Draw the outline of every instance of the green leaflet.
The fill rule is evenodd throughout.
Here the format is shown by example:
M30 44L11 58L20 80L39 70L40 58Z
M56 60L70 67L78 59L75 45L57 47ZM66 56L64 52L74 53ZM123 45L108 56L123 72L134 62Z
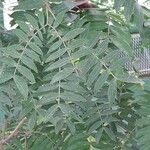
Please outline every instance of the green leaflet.
M30 48L34 51L40 55L43 55L43 53L40 47L34 43L32 42L30 42L29 45Z
M25 16L29 22L33 27L33 28L38 30L39 28L37 20L36 20L34 16L33 18L33 16L29 14L25 14Z
M102 61L106 64L114 60L118 59L119 55L120 55L120 51L119 50L115 50L113 51L109 51L106 56L105 55L102 59Z
M70 40L74 38L80 34L86 29L82 28L76 28L78 29L74 29L65 34L62 40L65 41L66 41Z
M75 134L76 130L75 126L73 122L69 120L66 120L66 123L71 132L71 134Z
M88 72L97 62L98 61L94 58L96 57L90 56L88 57L82 61L80 61L80 68L78 69L81 69L83 74L84 74L84 75L88 73Z
M72 143L68 143L67 148L63 149L64 150L78 150L78 149L82 150L86 150L90 149L91 146L89 142L85 139L84 139L78 138L80 139L73 139L75 140L70 142Z
M66 11L60 11L62 12L58 13L53 24L53 27L56 28L61 24L64 18Z
M150 126L146 126L148 127L144 127L137 132L136 136L139 138L142 136L147 135L145 134L150 134L150 130L149 132ZM147 140L146 138L145 140ZM143 144L142 142L141 144Z
M71 49L72 52L75 48L78 48L83 47L86 43L87 41L83 38L78 38L80 39L76 38L78 39L74 39L71 41L70 42L68 45L68 49Z
M43 35L41 30L40 29L36 31L38 35L39 39L43 41L44 40Z
M59 49L59 50L50 54L50 56L44 61L47 63L58 58L64 54L65 54L66 50L64 49Z
M124 13L125 17L128 22L130 21L131 17L132 16L134 11L134 7L135 1L133 0L126 0L125 2L124 9Z
M31 84L34 84L35 83L35 79L33 73L27 68L23 66L19 65L17 68L18 71L25 77L30 81L31 81Z
M119 26L111 26L110 28L113 34L116 35L117 38L123 39L123 41L124 41L130 45L132 45L132 40L131 35L128 29L122 27L122 28Z
M33 37L35 44L41 47L43 46L43 44L40 38L39 37L34 35Z
M8 45L7 50L4 51L4 54L7 56L11 56L13 58L19 58L19 57L21 54L17 51L19 47L18 45L18 48L16 44L10 46L9 47Z
M139 144L141 144L140 149L143 150L149 150L150 149L150 145L147 143L149 143L149 139L148 141L150 135L149 133L149 136L148 134L144 140L146 141L143 141L143 138L139 139Z
M42 95L41 93L42 97L41 99L40 97L38 104L44 106L42 105L47 105L55 101L56 101L57 97L58 97L58 93L50 92L49 93L44 95L45 94Z
M72 112L68 114L70 114L72 118L81 123L83 123L83 121L82 117L79 117L81 116L77 113L79 112L74 112L72 108L70 106L70 111Z
M72 82L67 82L65 83L64 81L63 84L62 82L60 86L62 86L60 87L66 90L71 91L82 94L86 92L86 90L81 86L77 83L76 85L76 83L72 84Z
M150 117L146 117L148 116L144 117L146 116L143 117L141 118L136 121L136 125L139 127L150 125ZM149 115L150 111L147 113L146 114L147 115ZM146 115L144 114L142 114L142 115ZM145 109L145 108L144 107L144 109Z
M57 60L59 61L56 61L46 68L45 71L50 71L54 69L56 69L62 67L70 62L69 58L67 57L68 58L64 58Z
M21 45L15 44L11 45L8 45L7 47L8 51L11 50L9 51L15 50L19 50L25 48Z
M89 86L91 86L95 80L96 80L100 73L100 71L102 68L103 67L99 64L96 64L93 68L93 69L89 74L87 82L88 87Z
M102 127L100 126L104 123L102 121L98 121L96 122L92 125L91 126L88 131L89 134L90 132L90 134L94 131L100 127Z
M52 84L59 81L64 79L70 75L73 71L73 68L66 68L62 70L55 75L53 77L51 83Z
M17 9L21 10L20 9L24 11L25 10L38 9L42 7L43 1L39 0L31 0L33 1L29 0L24 0L26 1L20 1L18 6L15 8Z
M16 22L22 30L26 33L28 33L30 31L29 28L29 27L25 22L21 21L16 21Z
M117 96L117 83L116 79L112 79L109 84L108 93L108 99L111 105L113 105L115 102L115 100Z
M11 100L8 95L7 95L3 92L0 91L0 104L3 105L4 104L5 105L12 106L12 104ZM1 108L1 107L0 106L0 108Z
M4 126L5 117L5 113L2 111L0 111L0 130L2 130Z
M29 49L26 49L25 54L29 57L35 61L40 62L41 62L39 55L35 52Z
M50 46L54 44L55 42L54 42L58 37L58 35L52 36L51 37L51 32L52 32L51 30L48 36L49 37L48 44ZM62 40L58 40L57 42L60 41Z
M32 114L29 119L28 123L28 127L31 132L36 124L37 119L36 112L35 112L33 113Z
M94 49L94 53L97 57L98 56L102 54L107 50L108 50L108 48L109 40L107 39L103 40L102 42L98 43L98 47Z
M45 117L45 121L49 121L47 120L51 119L52 116L53 118L53 116L57 110L58 109L58 105L56 104L54 105L48 109L47 113Z
M86 102L86 99L82 96L73 92L66 91L63 93L61 93L61 98L65 100L65 101L76 102L77 101Z
M112 128L105 127L104 130L110 138L111 140L116 141L116 137L112 130L110 129Z
M52 85L49 83L47 84L43 84L41 87L40 85L37 91L39 93L44 93L49 91L54 90L59 87L58 86L57 84Z
M122 7L126 0L115 0L114 7L116 10L117 11L119 11L121 7Z
M21 60L23 64L24 64L29 68L36 72L37 74L38 71L36 66L32 59L31 59L28 57L24 55L25 56L22 56Z
M75 59L77 59L88 55L92 53L92 49L86 48L82 48L72 54L72 58Z
M63 114L68 115L70 114L72 110L71 109L69 106L70 105L60 104L59 103L59 107Z
M132 75L125 73L121 75L117 75L117 80L119 80L123 82L132 83L136 83L143 84L143 81L140 79Z
M25 34L26 33L19 29L15 29L14 28L13 33L16 34L19 38L20 39L23 41L27 42L28 40L28 36L29 35Z
M0 62L1 62L9 66L10 67L15 67L16 63L15 60L11 59L13 58L3 56L3 57L0 58Z
M28 86L26 80L22 77L17 75L16 74L13 78L16 85L18 89L25 99L27 99L29 90L28 91Z
M134 13L136 25L140 33L141 31L142 33L144 21L144 16L142 11L142 7L137 3L139 2L136 2L135 7Z
M133 51L130 45L128 45L130 44L124 41L120 38L114 37L111 38L111 39L114 45L115 44L121 51L122 49L124 53L127 54L130 59L133 57Z
M103 133L103 128L100 128L97 132L95 136L96 141L97 145L99 143Z
M64 124L64 120L62 118L60 119L59 120L56 124L55 129L55 133L58 134L61 130L62 129Z
M48 52L48 53L52 52L59 48L62 44L63 42L60 40L56 42L54 42L54 45L53 43Z
M102 87L106 81L109 75L109 72L108 71L104 71L104 73L103 71L97 80L94 87L94 93L97 93Z
M12 74L8 72L2 72L4 73L0 74L0 84L4 83L8 81L13 78L13 74Z
M44 12L42 11L37 11L39 22L42 27L43 27L45 23L45 19Z

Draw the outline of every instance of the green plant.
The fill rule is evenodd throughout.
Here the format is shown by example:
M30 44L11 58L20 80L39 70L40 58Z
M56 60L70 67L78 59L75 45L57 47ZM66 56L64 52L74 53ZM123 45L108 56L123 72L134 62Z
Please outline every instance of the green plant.
M121 14L120 8L123 6L125 16L118 14L111 7L105 11L98 8L94 10L80 12L75 14L70 11L71 3L67 2L64 3L52 1L33 1L33 6L29 0L24 1L22 0L16 8L20 10L12 14L13 19L12 24L17 23L18 27L11 32L17 37L16 42L6 43L3 39L0 51L0 121L0 126L2 138L0 145L0 149L14 149L18 150L22 149L73 150L87 150L132 149L138 145L135 139L135 122L139 117L132 108L139 109L140 103L131 103L130 99L134 101L132 97L132 93L127 89L128 85L133 85L143 86L143 81L139 79L136 73L130 74L125 70L124 66L128 59L132 61L134 57L132 49L132 39L128 27L128 23L133 16L139 26L139 30L142 35L143 31L143 15L140 6L134 1L128 1L124 3L120 0L120 4L115 1L115 9ZM120 57L123 52L124 56Z

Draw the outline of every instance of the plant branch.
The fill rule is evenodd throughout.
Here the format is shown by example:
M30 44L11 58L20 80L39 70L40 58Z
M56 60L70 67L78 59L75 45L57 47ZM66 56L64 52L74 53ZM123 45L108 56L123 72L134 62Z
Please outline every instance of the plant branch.
M35 36L37 36L35 35L45 27L48 25L46 24L43 26L34 33L27 42L24 48L23 49L23 50L18 60L15 68L14 75L15 75L19 65L22 57L23 57L24 54L27 49L27 47L30 43L34 37Z
M4 149L3 148L4 143L5 144L11 139L18 134L18 131L20 127L24 124L27 119L25 116L19 123L9 136L7 138L0 140L0 150Z

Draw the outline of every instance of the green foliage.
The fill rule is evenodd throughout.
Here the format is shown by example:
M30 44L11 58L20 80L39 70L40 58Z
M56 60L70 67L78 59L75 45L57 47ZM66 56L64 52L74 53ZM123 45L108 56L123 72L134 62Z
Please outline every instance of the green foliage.
M12 21L18 24L17 28L12 31L17 37L17 42L13 43L2 43L0 50L0 129L2 137L14 129L22 118L27 117L27 121L22 126L16 138L12 138L4 148L8 150L14 149L18 150L23 149L29 149L34 150L38 149L53 150L95 150L126 149L131 150L139 144L142 150L148 150L149 132L149 114L148 89L147 86L144 92L141 88L138 92L133 88L129 88L129 86L142 87L144 83L136 73L131 74L126 71L124 67L128 60L133 61L134 57L132 49L132 39L128 28L128 24L133 18L139 25L140 32L143 33L143 27L138 23L143 23L143 15L141 7L136 2L131 0L125 1L123 0L115 1L114 5L114 9L110 8L103 12L99 7L93 11L82 11L74 14L69 9L64 2L60 3L55 1L25 1L21 0L16 8L20 13L14 12ZM138 144L134 138L140 139ZM58 7L62 10L58 14ZM7 122L7 127L4 122ZM122 6L124 11L122 12Z
M149 140L150 132L149 134L150 125L149 116L150 112L149 107L150 106L149 99L149 90L150 84L149 80L147 81L146 79L145 84L143 88L136 86L135 86L131 88L130 89L134 92L133 96L137 104L139 104L140 108L140 109L137 110L137 114L139 115L139 119L136 122L136 136L138 139L138 140L141 150L148 150L149 148Z

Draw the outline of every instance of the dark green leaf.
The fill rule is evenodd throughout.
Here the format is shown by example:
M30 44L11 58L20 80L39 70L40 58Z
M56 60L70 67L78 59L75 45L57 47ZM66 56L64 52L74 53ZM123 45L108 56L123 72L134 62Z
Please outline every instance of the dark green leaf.
M40 62L41 62L39 55L35 52L29 49L26 49L25 54L29 57L35 61Z
M67 57L68 58L64 58L57 60L59 61L56 61L45 69L45 71L50 71L54 69L56 69L62 67L70 62L69 58Z
M120 10L120 9L123 5L126 0L115 0L114 6L117 12L118 11Z
M107 71L103 71L105 72L102 72L100 76L97 80L94 87L94 92L97 93L102 87L106 81L109 75L109 72Z
M96 65L95 65L93 69L90 73L87 81L87 85L90 86L92 85L95 80L96 80L100 73L100 71L102 68L103 67L99 64L98 64Z
M62 93L61 94L61 99L62 97L65 101L76 102L77 101L86 102L86 99L82 96L78 94L71 92L64 91L66 92Z
M29 33L30 31L28 26L25 22L21 21L16 21L16 22L19 26L24 32Z
M30 42L29 45L29 47L33 49L33 51L34 51L40 55L43 55L43 53L39 46L32 42Z
M56 17L54 22L53 27L56 28L61 24L64 18L66 11L61 11L63 12L59 12Z
M36 117L36 112L35 112L33 113L32 113L29 119L28 123L28 127L30 131L32 131L36 123L37 115Z
M124 9L124 13L127 21L130 21L131 17L132 16L134 11L134 7L135 1L133 0L126 0L125 2Z
M17 63L11 58L9 57L4 57L4 56L0 58L0 62L1 62L11 67L15 67Z
M4 83L8 81L13 78L13 74L12 74L8 72L3 72L0 76L0 84Z
M116 141L116 139L115 135L111 129L107 127L104 128L104 129L108 136L114 141Z
M35 83L35 79L33 73L27 68L23 66L19 65L17 68L18 71L25 77L30 81L31 81L31 84L34 84Z
M59 48L62 44L63 42L60 40L58 41L53 44L52 45L49 50L48 53L52 52Z
M25 14L25 16L29 22L33 27L33 29L37 29L38 31L39 28L37 20L31 15L29 14Z
M56 123L55 130L56 134L58 134L63 127L64 123L64 121L65 120L61 119Z
M72 134L75 134L76 130L74 123L69 120L66 120L66 123Z
M48 121L50 119L52 119L50 118L54 115L58 108L58 105L56 104L54 105L48 109L47 114L45 117L45 121Z
M14 29L13 32L15 34L23 41L27 42L28 40L28 35L23 32L22 30L18 29Z
M140 33L141 32L142 32L143 29L144 17L142 10L142 7L137 3L139 2L136 2L135 7L135 13L134 11L135 15L134 13L135 17L136 25Z
M49 57L47 58L45 62L46 62L46 63L56 59L63 55L66 51L65 49L59 49L58 51L51 53Z
M31 0L33 1L29 0L24 0L26 1L23 0L19 1L19 5L15 8L17 9L21 10L20 9L24 11L25 10L37 9L38 7L38 9L42 7L43 1L39 0Z
M99 143L102 136L103 130L103 128L100 128L97 132L95 136L96 141L97 145Z
M26 100L28 96L28 90L29 92L28 87L26 80L22 77L17 75L16 74L13 78L16 85L21 94L23 95Z
M28 57L24 55L23 57L22 55L21 61L29 68L36 72L38 72L37 68L35 64L32 59L31 59Z
M98 121L96 122L89 128L88 132L91 133L97 129L102 125L102 121Z
M129 44L129 43L126 42L122 40L124 38L122 37L123 38L112 37L111 39L113 43L114 44L121 50L126 54L127 54L130 59L133 57L133 50Z
M70 75L73 71L73 68L66 68L62 70L55 75L54 76L52 79L51 84L55 83L56 82L64 79Z
M115 101L117 94L117 83L116 79L115 79L111 80L111 82L109 83L108 94L108 101L109 99L110 104L114 104L115 102Z
M83 28L76 28L78 29L74 29L70 31L65 35L64 34L63 41L67 41L72 39L79 35L80 34L86 29Z

